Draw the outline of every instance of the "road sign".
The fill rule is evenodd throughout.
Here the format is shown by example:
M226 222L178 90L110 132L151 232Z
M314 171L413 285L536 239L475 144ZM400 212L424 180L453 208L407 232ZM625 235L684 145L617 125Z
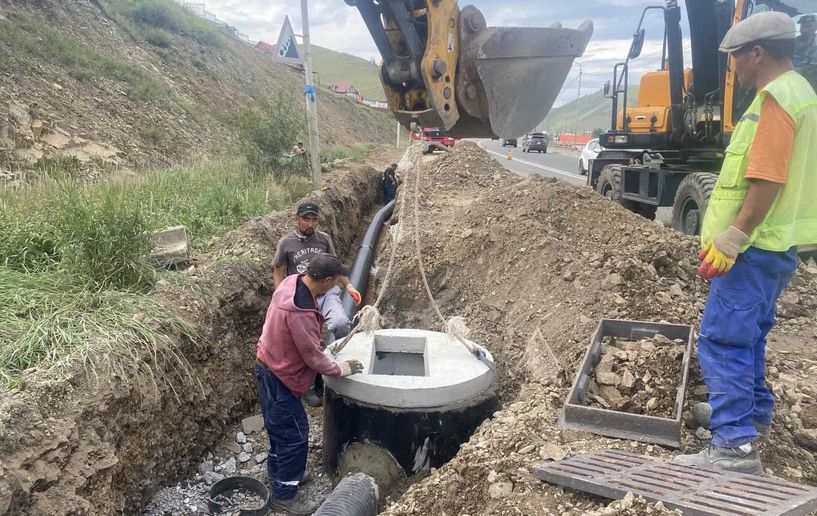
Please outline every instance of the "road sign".
M290 22L288 16L285 16L284 22L278 40L275 57L272 60L292 65L303 65L303 61L300 54L295 36Z

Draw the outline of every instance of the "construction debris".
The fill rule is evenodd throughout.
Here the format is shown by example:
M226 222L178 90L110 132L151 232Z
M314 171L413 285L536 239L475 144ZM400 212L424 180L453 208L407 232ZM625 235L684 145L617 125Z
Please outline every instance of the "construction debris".
M682 362L686 344L682 339L672 340L658 333L655 337L634 341L630 341L608 336L603 339L601 360L591 373L591 379L588 388L588 396L591 406L636 414L642 414L673 419L673 411L678 387L682 378Z

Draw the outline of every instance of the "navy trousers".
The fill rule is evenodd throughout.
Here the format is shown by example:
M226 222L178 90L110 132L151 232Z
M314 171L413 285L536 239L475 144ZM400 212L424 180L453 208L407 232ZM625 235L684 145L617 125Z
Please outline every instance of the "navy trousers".
M273 496L279 499L291 499L295 495L306 468L308 445L308 420L302 403L272 372L256 364L256 377L260 403L265 426L270 442L267 464L268 477L273 480Z
M791 279L797 267L797 253L795 247L786 252L773 252L750 248L740 255L730 272L713 280L702 320L698 346L699 360L713 411L710 422L714 446L735 447L752 442L757 436L753 421L771 425L774 400L765 380L765 360L766 338L774 323L776 301Z

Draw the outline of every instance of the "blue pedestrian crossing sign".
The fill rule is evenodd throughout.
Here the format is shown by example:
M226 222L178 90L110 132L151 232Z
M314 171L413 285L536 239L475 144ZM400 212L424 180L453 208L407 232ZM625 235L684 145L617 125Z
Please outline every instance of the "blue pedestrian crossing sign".
M292 65L302 65L303 61L301 57L295 36L290 22L288 16L285 16L284 22L279 36L276 48L276 52L273 60L279 62Z

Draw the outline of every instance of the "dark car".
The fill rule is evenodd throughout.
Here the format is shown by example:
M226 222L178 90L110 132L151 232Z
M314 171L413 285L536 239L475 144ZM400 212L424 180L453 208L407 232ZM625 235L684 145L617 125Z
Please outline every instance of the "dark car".
M548 143L547 136L543 133L533 133L524 137L522 148L523 152L532 152L537 151L541 153L547 153Z
M518 138L504 138L503 141L502 146L504 147L509 146L516 147L518 146L517 139Z

